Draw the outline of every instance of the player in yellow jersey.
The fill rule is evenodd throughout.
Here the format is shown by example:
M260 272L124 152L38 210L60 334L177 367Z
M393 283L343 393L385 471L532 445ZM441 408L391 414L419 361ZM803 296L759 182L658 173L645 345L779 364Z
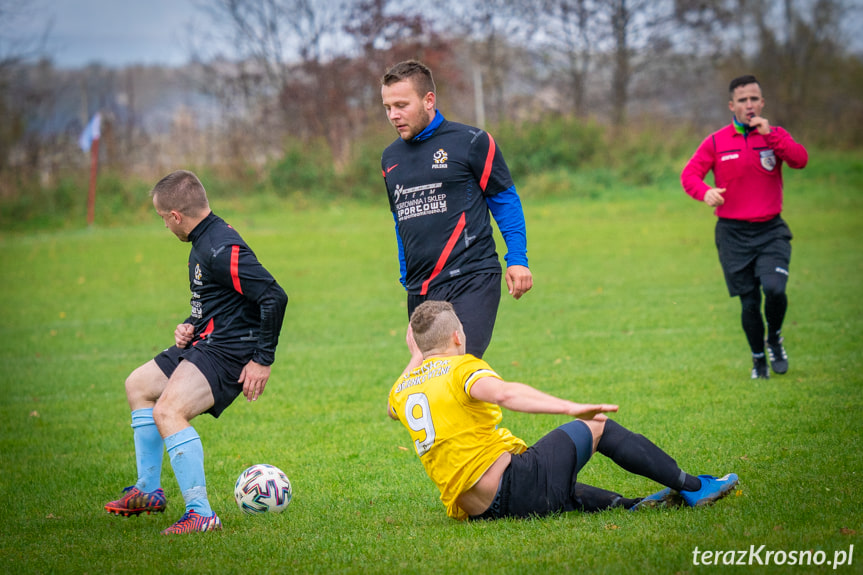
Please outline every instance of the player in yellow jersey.
M710 504L728 494L739 481L733 472L721 478L708 475L692 476L681 470L674 459L642 435L631 432L603 414L619 410L617 405L576 403L547 394L525 384L505 381L484 361L465 353L465 336L461 323L449 302L428 301L418 306L412 315L406 339L412 358L389 394L387 410L390 417L406 426L426 472L439 488L448 516L458 519L494 519L502 517L524 517L570 511L596 511L620 505L632 510L649 506L679 504L698 506ZM576 476L595 450L601 452L626 470L650 478L666 488L645 498L627 499L616 493L576 482ZM528 413L565 414L575 418L548 433L531 447L500 425L502 418L501 408Z

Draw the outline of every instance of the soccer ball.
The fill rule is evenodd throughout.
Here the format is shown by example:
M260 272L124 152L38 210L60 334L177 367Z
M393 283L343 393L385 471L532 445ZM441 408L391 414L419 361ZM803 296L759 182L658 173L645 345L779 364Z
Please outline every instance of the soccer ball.
M290 481L283 471L274 466L266 464L255 464L243 471L237 479L234 490L235 500L242 511L249 514L276 513L284 511L292 500L292 489Z

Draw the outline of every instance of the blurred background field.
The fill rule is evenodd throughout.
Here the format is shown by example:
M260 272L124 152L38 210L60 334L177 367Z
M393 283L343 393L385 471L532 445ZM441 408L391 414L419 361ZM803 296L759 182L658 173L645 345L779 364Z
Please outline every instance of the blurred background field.
M863 510L861 435L863 236L863 51L859 34L863 6L843 0L708 0L671 2L470 0L436 2L434 14L412 2L271 0L149 3L75 3L81 34L93 30L97 51L90 61L72 63L67 3L0 1L0 460L0 569L9 573L411 572L426 573L694 573L693 548L772 550L859 551L845 572L859 572ZM448 521L401 428L384 415L386 393L406 361L404 295L399 282L393 225L380 176L380 151L396 137L380 106L379 79L389 64L418 57L435 69L439 109L451 120L482 126L493 134L508 161L524 205L535 288L518 303L504 296L487 360L503 375L576 400L620 403L619 421L653 439L693 473L739 473L740 489L711 509L567 516L466 525ZM240 231L291 296L271 383L254 405L240 400L217 421L205 416L194 422L204 441L209 492L226 530L201 537L163 538L157 533L180 516L181 500L167 460L162 479L170 502L167 514L128 519L107 516L101 506L134 480L134 458L123 381L131 370L171 343L172 328L188 314L187 246L176 241L153 211L146 192L165 174L180 167L200 174L216 211ZM736 301L727 297L713 242L714 216L681 190L678 173L703 137L728 122L727 82L741 73L756 73L764 88L766 116L809 148L811 162L804 171L785 170L785 217L795 235L785 335L792 365L788 375L753 384ZM258 462L277 464L292 479L295 500L282 516L244 517L232 499L233 482L245 467ZM119 56L141 29L180 30L171 46L186 55L178 61ZM657 488L597 457L582 480L637 496ZM530 443L561 422L560 418L507 413L505 424ZM77 138L96 112L103 120L97 154L82 151ZM94 222L87 224L87 197L92 156L98 161ZM793 572L821 572L825 567L796 567Z
M808 170L787 173L787 218L795 234L786 340L792 364L788 375L751 383L748 354L738 323L738 302L727 297L712 242L713 215L673 185L596 187L588 194L589 173L571 177L572 197L556 195L536 182L523 185L535 288L518 303L505 296L487 359L503 375L576 400L619 402L618 420L669 450L685 468L697 473L738 472L742 481L736 494L709 509L563 516L531 521L461 524L448 520L404 433L384 412L386 392L406 361L404 296L398 283L392 224L385 202L304 203L273 197L242 201L212 193L213 208L240 230L291 297L273 376L264 396L253 405L240 400L217 421L205 415L194 422L204 441L209 492L226 530L197 537L164 538L157 533L180 515L181 500L167 460L162 478L170 503L167 514L126 519L108 516L101 506L134 480L134 458L123 381L128 372L169 344L173 326L187 315L186 245L177 242L154 213L131 225L0 234L0 265L5 270L0 311L0 469L0 527L0 564L6 572L340 572L503 573L591 571L613 573L691 572L693 549L743 549L764 544L769 549L843 551L860 546L863 512L861 484L861 299L861 161L854 156L814 153ZM284 468L294 484L294 500L283 516L243 516L232 499L233 481L246 466L261 461ZM637 496L657 487L597 456L583 473L582 480ZM504 423L530 443L562 419L506 413Z

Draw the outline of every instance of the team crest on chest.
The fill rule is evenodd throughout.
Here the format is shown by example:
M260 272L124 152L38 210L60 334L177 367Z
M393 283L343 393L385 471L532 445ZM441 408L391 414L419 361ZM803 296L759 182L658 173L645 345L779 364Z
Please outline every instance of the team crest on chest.
M200 264L196 264L194 274L194 283L197 285L203 285L201 281L202 275Z
M760 161L763 168L771 172L776 166L776 158L773 150L764 150L760 152Z
M447 152L441 148L434 153L433 158L433 162L432 169L444 169L448 167L447 165L448 157Z

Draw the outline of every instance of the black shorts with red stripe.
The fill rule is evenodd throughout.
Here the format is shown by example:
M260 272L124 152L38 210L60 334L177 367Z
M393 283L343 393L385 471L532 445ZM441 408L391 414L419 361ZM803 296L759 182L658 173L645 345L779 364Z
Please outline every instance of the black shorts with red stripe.
M455 279L431 288L427 295L407 294L408 318L413 313L414 309L426 300L451 302L464 328L466 339L466 352L481 359L491 340L501 296L501 273L480 273Z
M242 391L243 385L238 381L244 367L252 358L255 348L250 346L243 352L236 354L226 354L220 353L208 347L195 345L185 349L173 346L165 350L155 357L154 361L169 379L181 361L188 361L195 365L203 374L210 386L214 399L214 405L205 412L216 418L231 404Z

